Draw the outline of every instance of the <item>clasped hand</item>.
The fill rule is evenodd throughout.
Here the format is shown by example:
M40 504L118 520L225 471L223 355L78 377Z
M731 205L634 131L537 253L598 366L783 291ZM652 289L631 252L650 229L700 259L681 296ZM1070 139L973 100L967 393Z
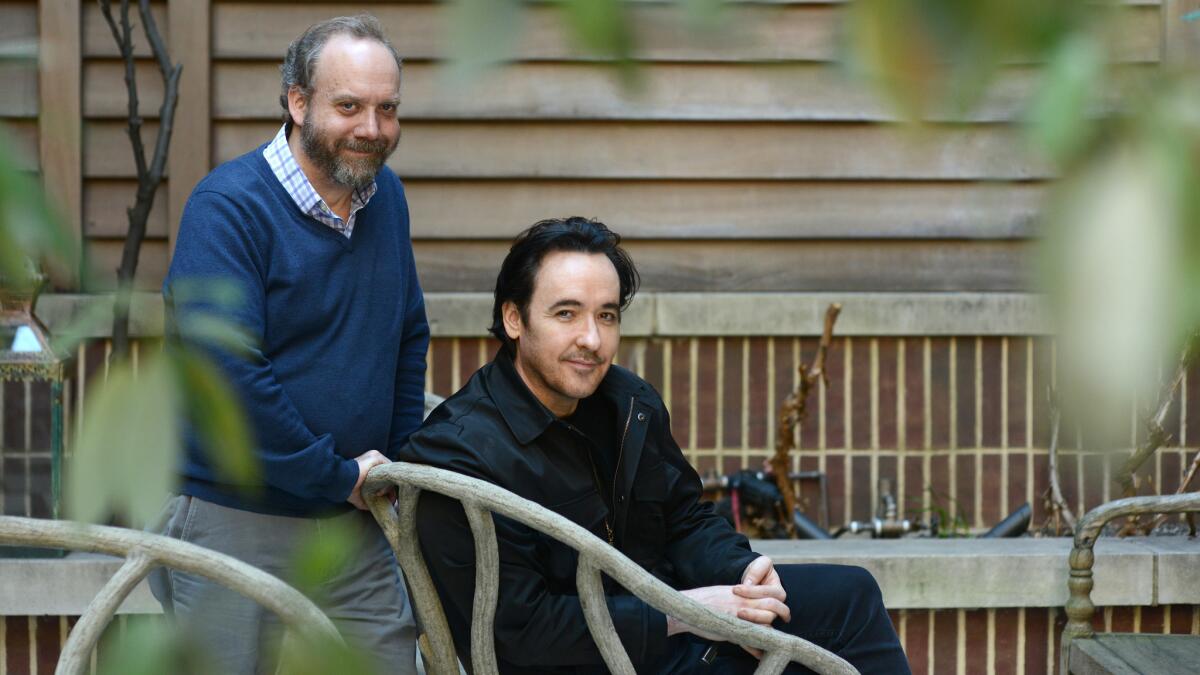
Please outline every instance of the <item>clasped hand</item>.
M790 610L786 604L786 593L770 558L761 556L750 563L744 571L741 584L729 586L712 586L681 591L684 595L715 611L768 627L778 618L786 622L791 620ZM668 636L683 632L690 632L709 640L723 640L720 636L710 634L669 616L667 622ZM757 650L746 648L751 653L760 656Z

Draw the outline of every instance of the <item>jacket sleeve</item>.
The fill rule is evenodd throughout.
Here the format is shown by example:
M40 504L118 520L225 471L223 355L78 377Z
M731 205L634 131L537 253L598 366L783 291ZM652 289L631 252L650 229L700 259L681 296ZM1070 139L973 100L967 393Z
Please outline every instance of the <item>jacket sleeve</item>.
M332 434L313 435L272 371L272 364L260 348L265 332L265 295L267 262L258 245L245 229L246 216L226 197L211 191L198 191L189 198L182 217L179 236L164 290L167 303L169 332L187 346L200 349L213 360L235 388L251 424L264 481L269 485L306 499L322 498L335 503L346 500L359 476L356 463L337 454ZM209 318L236 325L243 333L237 354L206 339L202 327ZM223 288L233 290L232 297L221 297Z
M513 520L494 515L499 552L499 593L495 623L496 648L499 659L519 667L552 667L600 665L604 662L589 632L578 595L551 590L541 567L539 552L548 544L546 537ZM460 654L469 654L475 573L473 538L462 507L456 500L427 491L421 495L417 521L421 548L441 598ZM631 595L607 596L608 609L619 637L634 664L650 662L660 658L666 646L666 616ZM405 455L448 458L438 465L484 480L474 461L456 462L454 458L458 454L457 441L445 432L445 424L414 433Z
M701 500L702 485L698 475L682 453L671 433L669 414L660 402L659 424L653 431L657 434L666 467L667 495L664 505L664 517L668 543L666 553L676 572L680 590L717 585L730 585L739 583L746 566L759 555L751 550L747 538L734 530L726 520L716 513L712 503Z
M408 294L404 313L405 323L399 349L396 372L392 422L386 456L395 459L399 450L407 440L410 434L418 428L423 420L426 361L430 337L423 296L415 264L409 233L407 203L402 201L403 215L403 225L401 235L401 246L403 250L403 264L406 268Z

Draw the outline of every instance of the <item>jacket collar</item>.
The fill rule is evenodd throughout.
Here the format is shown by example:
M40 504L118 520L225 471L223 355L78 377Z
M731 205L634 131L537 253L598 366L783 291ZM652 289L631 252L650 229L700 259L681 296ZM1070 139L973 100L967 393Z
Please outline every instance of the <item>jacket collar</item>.
M534 395L517 372L514 360L506 348L500 348L497 353L486 376L487 387L493 401L516 440L523 445L531 443L547 430L556 418ZM613 364L593 396L606 396L614 405L619 415L623 416L629 411L630 397L636 397L644 386L637 377Z

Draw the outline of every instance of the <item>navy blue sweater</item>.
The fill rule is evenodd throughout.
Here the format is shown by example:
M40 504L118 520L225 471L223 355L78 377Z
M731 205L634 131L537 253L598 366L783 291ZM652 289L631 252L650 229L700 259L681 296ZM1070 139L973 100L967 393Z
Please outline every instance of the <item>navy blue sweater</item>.
M183 212L176 248L164 286L168 337L201 347L215 358L239 395L254 429L260 485L237 486L216 472L193 431L187 434L182 491L187 494L234 508L291 516L328 515L352 508L346 501L359 475L353 458L373 448L391 457L421 423L428 331L422 294L413 261L407 204L399 179L385 166L377 176L378 191L359 213L350 239L301 212L272 172L260 148L215 169L193 191ZM248 333L249 356L235 355L201 340L203 317L210 313L231 321ZM222 302L215 290L237 288L236 303Z

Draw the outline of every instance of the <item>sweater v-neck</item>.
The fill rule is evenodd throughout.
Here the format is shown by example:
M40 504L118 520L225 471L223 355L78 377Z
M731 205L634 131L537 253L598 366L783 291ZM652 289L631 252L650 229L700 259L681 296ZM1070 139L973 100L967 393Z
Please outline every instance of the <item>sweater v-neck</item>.
M358 211L358 217L349 237L320 221L311 215L303 211L280 182L262 153L266 143L254 153L257 170L263 180L267 182L280 200L293 212L299 215L303 226L316 230L320 236L330 237L337 241L342 248L352 253L355 249L355 243L360 227L366 223L362 216L371 203L364 204Z

